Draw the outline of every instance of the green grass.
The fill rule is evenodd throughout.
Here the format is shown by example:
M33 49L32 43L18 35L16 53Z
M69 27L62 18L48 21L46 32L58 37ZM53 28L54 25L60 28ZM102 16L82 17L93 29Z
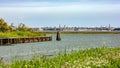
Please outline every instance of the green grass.
M72 51L71 53L67 54L68 53L62 54L59 53L57 57L49 58L47 58L44 56L40 58L38 57L34 58L29 61L17 61L12 64L8 65L1 64L1 67L6 68L120 68L120 48L109 48L104 47L100 48L93 48L84 50L76 51Z
M14 32L2 33L0 33L0 38L5 38L18 37L28 37L41 36L46 36L46 33L33 32L26 32L28 31L24 32L20 31L16 31Z

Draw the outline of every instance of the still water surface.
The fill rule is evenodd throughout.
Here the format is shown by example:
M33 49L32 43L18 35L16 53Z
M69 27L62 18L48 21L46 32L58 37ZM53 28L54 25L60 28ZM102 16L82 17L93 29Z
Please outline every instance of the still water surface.
M52 41L44 42L29 43L19 44L13 44L10 46L0 46L0 57L3 57L7 59L13 59L19 56L19 58L24 59L29 58L27 57L32 55L39 54L54 54L60 52L58 51L62 51L66 49L67 51L76 50L90 48L100 47L104 46L111 47L120 47L120 35L118 34L61 34L61 39L62 39L61 41L57 41L55 40L56 36L55 34L52 34L52 39L53 37ZM20 57L21 56L23 57Z

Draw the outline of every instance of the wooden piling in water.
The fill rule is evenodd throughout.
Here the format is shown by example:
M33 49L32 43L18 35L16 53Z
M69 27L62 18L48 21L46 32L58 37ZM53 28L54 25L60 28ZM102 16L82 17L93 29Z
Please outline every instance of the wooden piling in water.
M60 33L58 30L56 37L56 40L59 41L61 40Z
M2 46L2 39L0 39L0 43Z

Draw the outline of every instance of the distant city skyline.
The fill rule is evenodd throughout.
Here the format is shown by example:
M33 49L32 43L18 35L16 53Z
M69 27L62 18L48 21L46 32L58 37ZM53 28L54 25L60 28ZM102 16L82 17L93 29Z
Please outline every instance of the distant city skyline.
M10 23L14 23L16 25L20 23L24 23L26 26L33 27L40 27L49 26L47 27L54 26L58 26L59 24L63 25L67 25L73 27L95 27L93 26L99 27L101 25L105 26L111 24L113 26L119 27L120 25L120 1L118 0L56 0L58 1L54 0L0 0L0 18L2 18L7 22L10 24Z

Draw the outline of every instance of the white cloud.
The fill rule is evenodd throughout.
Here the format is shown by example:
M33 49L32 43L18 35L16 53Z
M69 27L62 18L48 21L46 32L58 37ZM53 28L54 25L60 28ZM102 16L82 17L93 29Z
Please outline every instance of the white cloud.
M46 13L64 13L62 14L67 13L67 14L71 13L69 14L74 13L74 14L77 13L109 13L107 12L111 13L115 13L120 11L120 4L75 4L77 3L67 4L57 5L49 6L50 4L53 5L50 3L51 4L48 3L41 3L42 5L46 5L47 4L47 6L41 7L42 6L36 7L0 7L1 10L0 13L4 14L9 13L7 14L11 13L10 14L12 13L17 14L25 14L23 13L27 14L32 13L32 14L37 13L41 14ZM37 4L35 5L40 5L37 3L33 3L35 4L30 4L32 5ZM22 5L24 5L23 3Z
M73 3L69 3L65 4L67 3L57 4L44 2L43 4L43 2L39 3L35 3L36 2L32 3L31 4L31 5L35 5L36 4L37 7L22 7L24 6L18 7L19 6L15 7L0 7L0 16L4 18L15 19L24 19L28 18L26 19L31 18L29 19L36 18L47 19L56 18L54 19L59 18L71 18L69 19L76 18L88 18L92 17L90 18L95 17L93 18L98 17L108 17L117 16L117 14L120 14L120 4L87 4ZM27 5L24 3L20 5L25 5L23 6ZM30 3L29 4L30 6Z

